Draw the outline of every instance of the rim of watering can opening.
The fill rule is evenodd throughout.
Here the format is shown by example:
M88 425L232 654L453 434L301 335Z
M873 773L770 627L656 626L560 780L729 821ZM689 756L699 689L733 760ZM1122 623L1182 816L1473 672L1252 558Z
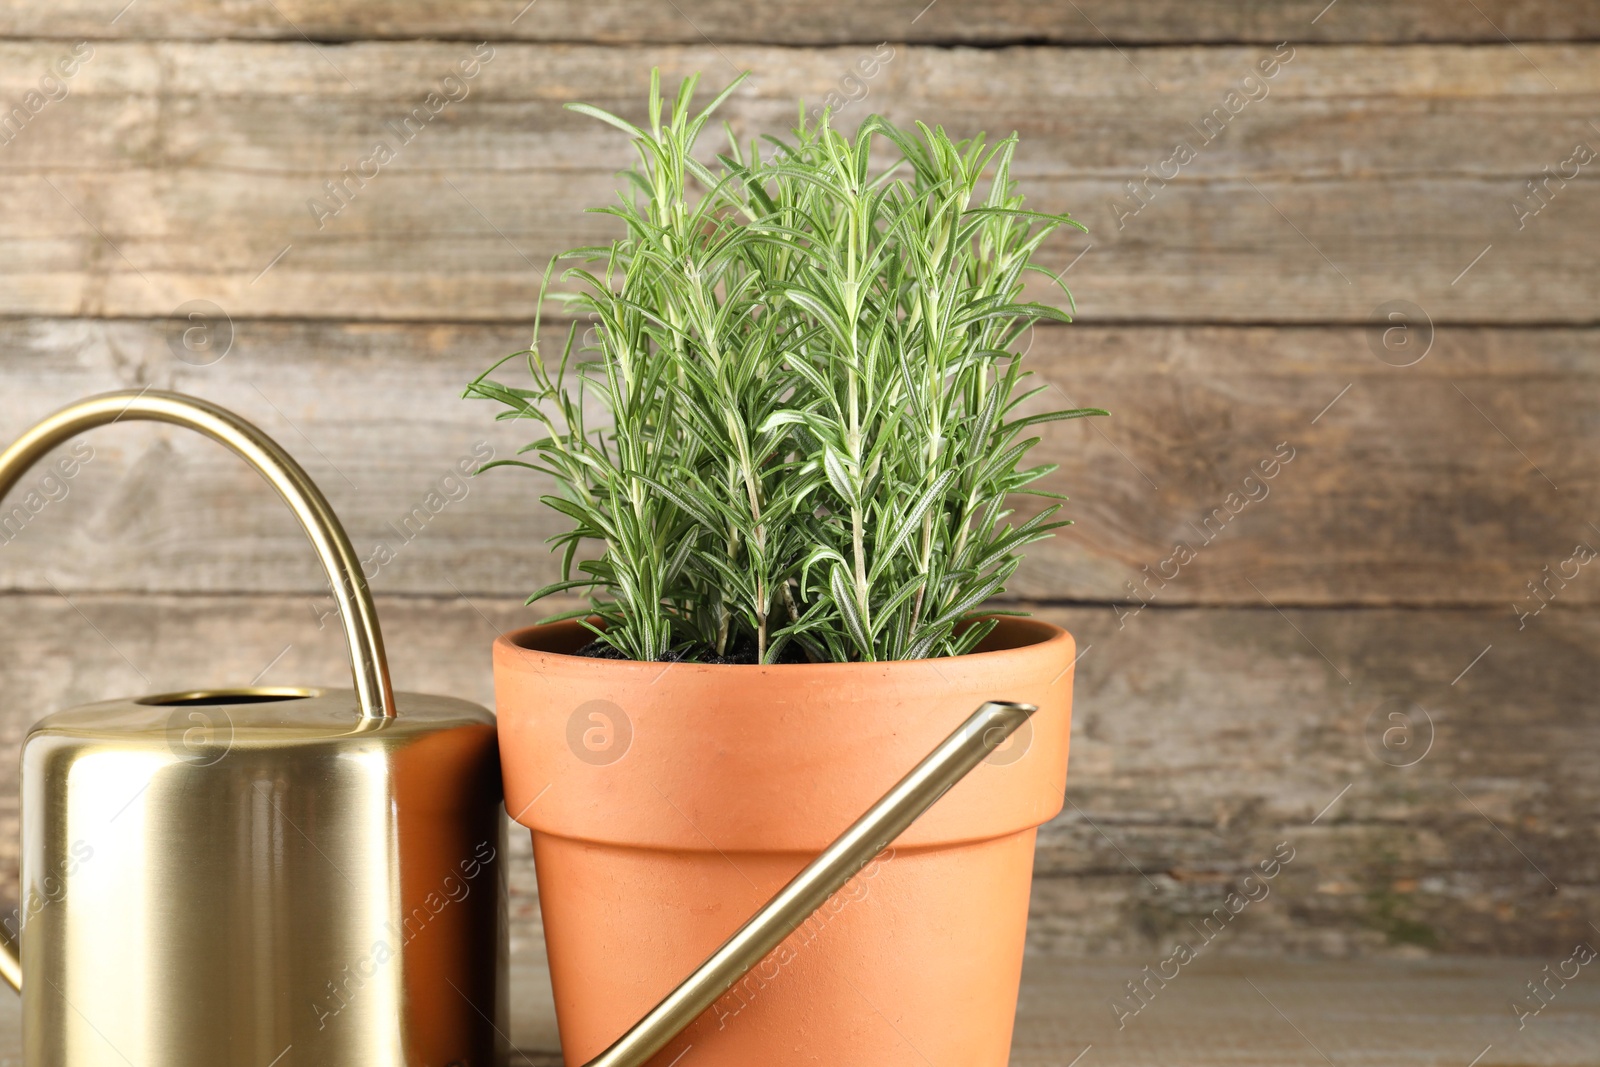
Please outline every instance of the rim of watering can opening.
M319 688L291 687L240 687L242 688L192 690L146 696L135 701L138 705L168 707L200 707L253 705L320 697L327 691Z

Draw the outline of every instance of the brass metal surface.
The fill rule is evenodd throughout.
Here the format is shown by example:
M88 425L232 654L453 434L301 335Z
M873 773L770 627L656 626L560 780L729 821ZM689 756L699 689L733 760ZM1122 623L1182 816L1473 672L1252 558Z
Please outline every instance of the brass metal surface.
M806 921L809 917L940 798L1024 724L1037 709L1031 705L991 702L983 705L766 904L672 992L615 1043L584 1067L641 1067Z
M504 817L494 716L459 699L392 693L378 623L356 555L327 502L291 457L253 426L213 405L170 393L107 394L72 406L40 423L0 457L0 497L41 457L82 430L118 421L155 420L194 428L230 448L265 477L297 515L328 575L351 652L354 689L262 688L182 692L95 704L46 716L29 731L22 750L20 956L5 929L0 974L22 992L25 1063L35 1067L496 1067L509 1061Z
M24 1051L28 1065L357 1067L504 1064L507 1011L503 821L493 718L467 701L401 693L396 718L363 719L355 692L339 688L245 704L249 690L183 703L112 701L50 715L32 727L22 751Z

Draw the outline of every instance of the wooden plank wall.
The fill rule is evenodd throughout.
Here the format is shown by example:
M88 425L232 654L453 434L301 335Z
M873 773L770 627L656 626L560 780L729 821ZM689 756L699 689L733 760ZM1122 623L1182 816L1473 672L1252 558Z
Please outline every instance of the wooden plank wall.
M846 125L871 111L1024 137L1016 172L1039 207L1075 212L1091 228L1048 252L1077 294L1079 324L1037 331L1030 358L1061 400L1112 408L1110 421L1053 425L1043 445L1078 525L1034 553L1008 595L1073 628L1083 648L1068 808L1042 835L1032 937L1044 950L1141 952L1164 946L1282 840L1297 850L1284 879L1231 930L1223 951L1563 953L1600 918L1599 583L1577 546L1599 546L1596 244L1600 221L1600 8L1557 0L1198 0L771 2L508 0L251 3L0 0L0 439L68 400L107 388L177 388L230 405L274 433L318 478L364 551L391 550L375 579L401 685L490 701L486 645L496 630L533 618L519 595L551 577L537 480L506 472L462 483L456 464L521 443L457 397L466 379L527 340L539 270L551 252L610 232L582 207L604 200L629 149L612 131L560 109L575 98L638 114L649 70L755 75L726 108L739 134L781 130L799 97L850 96ZM98 432L92 458L0 543L1 742L13 746L33 717L84 700L193 684L340 682L342 647L320 622L319 581L297 530L250 475L212 446L145 426ZM326 190L383 140L398 152L334 214ZM527 847L518 842L517 947L535 954L539 940ZM0 865L13 880L17 823L13 762L0 776ZM402 145L394 127L444 89L451 92ZM1270 481L1245 479L1272 456L1290 456Z

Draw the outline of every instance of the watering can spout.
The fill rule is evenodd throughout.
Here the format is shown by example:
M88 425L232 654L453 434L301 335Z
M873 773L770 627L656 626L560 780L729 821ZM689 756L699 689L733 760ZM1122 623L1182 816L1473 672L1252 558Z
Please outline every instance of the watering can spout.
M17 943L8 924L0 921L0 977L16 991L20 994L22 990L22 973Z
M781 890L660 1003L586 1067L642 1067L804 923L819 908L946 793L999 747L1038 710L1033 704L987 701Z

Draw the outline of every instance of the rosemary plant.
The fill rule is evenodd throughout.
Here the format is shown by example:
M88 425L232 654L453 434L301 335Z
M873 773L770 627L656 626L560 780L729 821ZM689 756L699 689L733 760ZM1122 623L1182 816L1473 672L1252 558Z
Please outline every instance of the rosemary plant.
M1032 484L1055 467L1023 465L1038 423L1106 413L1088 408L1022 416L1018 407L1044 387L1028 388L1017 343L1038 320L1071 321L1060 308L1021 300L1024 276L1041 244L1071 217L1025 211L1010 172L1017 139L953 141L942 128L907 131L873 115L850 137L802 114L790 142L766 137L743 148L733 136L714 167L698 162L694 150L711 114L738 86L737 80L698 113L690 109L697 78L687 79L670 105L661 98L658 73L652 76L646 129L588 105L568 105L628 133L641 157L617 206L596 209L620 218L627 234L610 244L565 253L564 291L540 290L574 313L564 347L552 359L534 342L473 381L466 395L501 402L499 418L536 421L543 433L507 463L543 472L560 490L542 499L572 522L552 543L562 551L562 579L528 598L586 589L590 606L552 619L593 616L596 639L628 659L726 662L869 661L955 655L970 651L994 625L981 606L1004 589L1026 547L1062 525L1056 503L1017 523L1006 500ZM529 379L514 385L489 377L520 357Z

